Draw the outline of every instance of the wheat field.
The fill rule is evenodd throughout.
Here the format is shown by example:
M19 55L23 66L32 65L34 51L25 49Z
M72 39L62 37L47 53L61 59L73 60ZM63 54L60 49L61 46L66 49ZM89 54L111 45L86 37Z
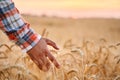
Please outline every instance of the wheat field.
M56 69L52 63L50 70L47 72L43 72L38 69L38 68L32 61L27 54L23 54L18 46L17 46L13 43L9 41L5 34L1 31L0 32L0 80L120 80L120 20L118 19L91 19L78 19L66 18L68 19L53 17L47 17L43 15L42 17L33 16L27 15L23 15L24 18L30 23L31 23L31 27L37 32L41 34L44 37L51 39L57 43L61 50L57 51L52 48L48 46L52 54L54 55L61 65L61 69Z

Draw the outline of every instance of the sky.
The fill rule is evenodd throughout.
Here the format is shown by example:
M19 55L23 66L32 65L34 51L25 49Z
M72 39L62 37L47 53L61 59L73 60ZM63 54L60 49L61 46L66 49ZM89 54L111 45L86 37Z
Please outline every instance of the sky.
M40 15L45 14L49 16L53 16L68 17L78 18L83 17L101 17L110 18L108 17L120 18L120 0L12 0L14 1L16 6L20 11L22 13L24 13L36 15Z

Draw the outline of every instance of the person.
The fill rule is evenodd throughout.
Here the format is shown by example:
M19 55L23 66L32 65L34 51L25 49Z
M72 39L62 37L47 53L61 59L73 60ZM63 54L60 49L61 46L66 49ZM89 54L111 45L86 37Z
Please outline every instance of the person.
M35 64L39 67L40 70L47 71L49 70L51 64L50 61L58 68L60 68L60 65L53 55L51 53L47 46L48 45L49 45L58 50L59 49L56 44L56 43L46 38L43 38L33 30L30 26L30 24L25 21L21 16L18 10L15 6L14 2L11 0L0 0L0 28L8 37L8 38L21 48L23 52L27 53Z

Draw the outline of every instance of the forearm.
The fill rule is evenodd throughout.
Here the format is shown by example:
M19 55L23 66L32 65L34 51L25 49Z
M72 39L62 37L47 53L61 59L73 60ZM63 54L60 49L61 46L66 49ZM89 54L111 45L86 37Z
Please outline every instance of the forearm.
M21 17L21 16L18 11L15 7L14 3L10 0L1 0L0 3L0 29L6 33L10 40L14 41L18 46L20 46L21 49L25 52L29 50L37 44L41 37L41 36L37 34L31 29L29 24L24 21Z

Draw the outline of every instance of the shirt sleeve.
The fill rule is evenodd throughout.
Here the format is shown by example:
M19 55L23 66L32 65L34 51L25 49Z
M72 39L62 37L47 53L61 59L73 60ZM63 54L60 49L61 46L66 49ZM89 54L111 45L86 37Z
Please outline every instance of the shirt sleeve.
M35 33L35 31L29 26L31 25L27 23L22 19L20 14L19 13L19 12L15 6L13 1L12 3L12 0L0 0L0 28L3 32L4 31L11 41L15 42L19 47L20 45L20 49L21 48L23 52L27 52L28 51L37 44L41 37L39 34Z

